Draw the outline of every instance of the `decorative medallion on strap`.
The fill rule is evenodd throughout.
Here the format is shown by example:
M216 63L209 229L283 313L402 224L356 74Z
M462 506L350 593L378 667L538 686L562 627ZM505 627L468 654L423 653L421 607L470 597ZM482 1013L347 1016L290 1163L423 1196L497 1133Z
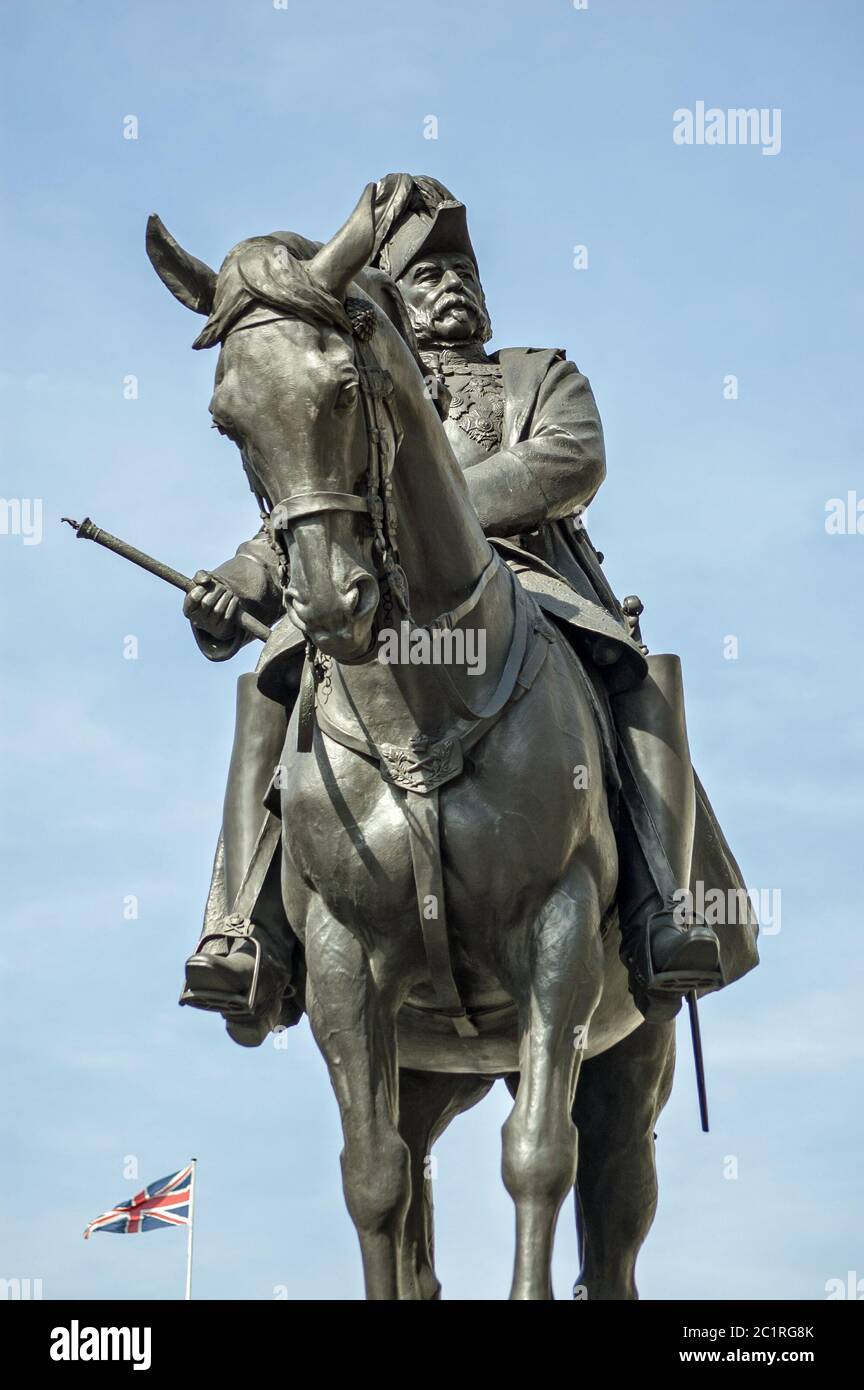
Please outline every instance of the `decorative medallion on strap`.
M410 747L402 747L386 744L379 745L382 774L386 780L406 790L422 794L429 793L458 775L462 770L463 764L462 747L457 737L450 737L434 742L419 736L411 740Z

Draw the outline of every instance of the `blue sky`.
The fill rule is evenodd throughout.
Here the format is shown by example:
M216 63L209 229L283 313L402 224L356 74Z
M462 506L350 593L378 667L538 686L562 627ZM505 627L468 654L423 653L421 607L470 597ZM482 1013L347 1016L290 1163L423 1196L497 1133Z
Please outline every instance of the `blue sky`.
M251 0L55 3L2 8L4 167L3 497L43 499L42 543L0 533L5 651L1 726L3 887L2 1277L42 1279L45 1297L179 1298L183 1285L182 1235L80 1239L87 1220L197 1154L200 1166L195 1292L205 1298L358 1298L359 1256L339 1188L337 1108L306 1025L252 1053L230 1044L219 1019L176 1008L184 959L196 939L218 824L231 735L234 681L252 654L219 668L199 656L173 591L60 529L60 514L84 514L187 572L222 561L257 523L236 454L207 427L214 354L189 351L199 323L158 284L142 249L146 214L156 210L186 247L215 266L238 239L282 227L325 238L341 223L367 180L398 169L434 174L466 200L498 345L563 345L591 379L606 429L609 474L588 519L616 590L641 594L648 645L683 656L693 755L752 888L782 891L781 931L762 939L762 969L702 1007L713 1129L701 1136L684 1029L676 1090L659 1126L660 1210L637 1271L643 1298L821 1299L827 1279L864 1275L860 1180L861 579L864 535L825 533L826 502L864 488L860 403L861 7L849 0L816 5L800 0L593 0L580 12L565 0L298 4ZM500 1086L438 1145L438 1259L446 1298L503 1298L509 1285L513 1211L498 1174L507 1095ZM782 149L673 144L673 111L696 105L781 109ZM556 1293L565 1297L577 1270L572 1214L564 1209L555 1256ZM573 269L573 246L588 246L588 269ZM139 139L122 138L126 116L138 117ZM128 894L139 898L138 921L122 916ZM138 637L138 660L123 659L126 636ZM123 399L127 375L138 377L138 399ZM139 1182L124 1177L126 1156L138 1159ZM738 399L723 398L727 376L738 377Z

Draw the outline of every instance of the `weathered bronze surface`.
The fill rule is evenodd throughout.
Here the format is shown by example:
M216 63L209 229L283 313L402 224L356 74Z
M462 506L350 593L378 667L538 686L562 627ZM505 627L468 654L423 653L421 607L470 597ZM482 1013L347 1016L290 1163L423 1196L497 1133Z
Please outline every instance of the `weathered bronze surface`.
M360 1240L368 1298L436 1298L427 1156L448 1122L505 1077L516 1099L503 1133L503 1178L517 1210L513 1298L551 1298L551 1251L560 1206L575 1185L584 1260L578 1281L589 1299L635 1298L634 1261L654 1214L653 1130L673 1080L675 1015L684 996L722 988L757 963L753 915L714 930L679 904L690 883L740 890L740 874L689 760L679 659L646 655L639 630L640 600L613 595L581 517L606 475L602 428L588 381L560 349L485 351L492 330L463 206L434 180L401 174L368 185L344 227L323 247L289 232L254 238L232 249L218 274L180 248L156 217L148 225L147 251L161 279L184 305L207 318L195 347L220 346L211 413L216 427L238 445L263 525L226 565L196 574L183 607L208 658L228 659L250 638L242 612L273 628L254 677L241 677L235 747L204 934L188 966L183 1002L222 1012L234 1040L252 1045L306 1008L343 1116L345 1198ZM402 632L401 658L378 660L385 636Z

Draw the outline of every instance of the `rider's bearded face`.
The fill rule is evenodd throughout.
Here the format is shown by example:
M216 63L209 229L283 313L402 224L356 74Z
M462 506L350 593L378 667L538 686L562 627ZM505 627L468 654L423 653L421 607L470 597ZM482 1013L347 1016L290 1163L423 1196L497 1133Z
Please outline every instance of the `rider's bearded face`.
M480 341L485 343L491 335L491 326L476 268L469 257L460 253L434 253L422 257L410 265L399 280L399 287L406 303L419 344L427 347Z

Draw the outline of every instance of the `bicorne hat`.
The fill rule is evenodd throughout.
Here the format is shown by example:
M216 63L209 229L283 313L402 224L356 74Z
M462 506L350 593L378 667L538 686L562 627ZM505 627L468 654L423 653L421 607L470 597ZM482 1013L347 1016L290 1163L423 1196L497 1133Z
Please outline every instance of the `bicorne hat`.
M411 263L423 253L441 252L466 254L480 273L468 230L466 208L439 182L430 176L413 176L411 189L403 212L386 234L373 262L397 281Z

